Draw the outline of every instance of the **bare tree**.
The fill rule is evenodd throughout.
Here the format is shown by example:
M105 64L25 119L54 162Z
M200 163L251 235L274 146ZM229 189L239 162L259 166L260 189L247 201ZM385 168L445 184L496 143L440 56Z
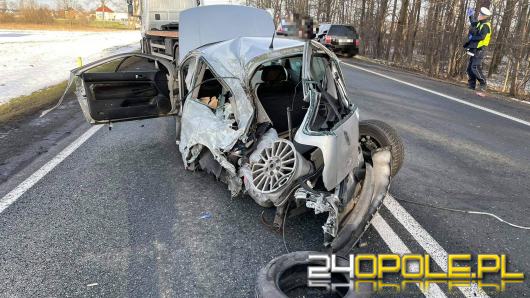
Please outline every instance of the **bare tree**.
M492 82L505 81L511 92L519 96L524 95L530 78L530 21L529 0L368 0L246 0L247 5L274 9L276 21L293 12L303 15L310 15L318 23L327 22L351 24L356 27L361 39L360 54L373 58L381 59L426 73L433 76L460 80L466 76L465 70L468 58L462 46L467 37L469 23L465 11L472 6L477 14L481 6L488 7L493 11L492 30L492 38L486 61L486 68Z

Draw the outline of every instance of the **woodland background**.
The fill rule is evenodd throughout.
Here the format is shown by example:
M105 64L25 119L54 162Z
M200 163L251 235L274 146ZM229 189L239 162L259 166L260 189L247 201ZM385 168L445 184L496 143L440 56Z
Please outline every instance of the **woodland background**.
M489 79L489 87L519 98L530 99L530 0L364 0L246 0L245 5L273 9L276 21L289 13L297 13L311 16L316 23L330 22L355 25L361 39L361 55L385 63L421 72L433 77L461 81L466 79L466 70L468 58L462 46L465 41L469 27L466 11L469 6L477 11L483 6L489 8L493 12L492 25L494 30L483 68Z

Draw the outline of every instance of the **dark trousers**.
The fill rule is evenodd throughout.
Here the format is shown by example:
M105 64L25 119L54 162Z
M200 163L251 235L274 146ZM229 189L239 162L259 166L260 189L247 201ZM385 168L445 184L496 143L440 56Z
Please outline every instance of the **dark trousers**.
M468 87L472 89L476 89L476 82L479 81L481 89L485 90L487 82L482 70L482 63L485 53L485 49L480 49L476 51L475 56L470 57L467 69L468 79Z

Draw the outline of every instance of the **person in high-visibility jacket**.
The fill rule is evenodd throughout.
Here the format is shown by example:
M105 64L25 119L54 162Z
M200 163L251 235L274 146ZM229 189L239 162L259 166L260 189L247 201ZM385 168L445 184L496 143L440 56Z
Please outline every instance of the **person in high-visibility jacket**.
M468 42L463 46L468 49L469 61L467 69L468 79L468 88L475 90L477 81L479 82L480 91L486 91L487 83L486 78L482 70L482 62L485 55L485 52L490 42L492 32L492 28L490 20L492 13L488 8L482 7L476 20L472 19L473 11L468 9L468 15L470 16L471 28Z

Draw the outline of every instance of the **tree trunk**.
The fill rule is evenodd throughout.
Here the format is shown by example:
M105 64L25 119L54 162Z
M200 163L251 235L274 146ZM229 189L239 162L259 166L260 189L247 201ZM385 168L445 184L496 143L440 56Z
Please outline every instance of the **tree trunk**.
M523 52L524 47L525 49L525 44L528 39L527 28L528 22L525 18L529 12L529 2L530 1L526 0L521 3L518 15L518 20L514 36L514 40L511 45L514 46L513 68L512 69L510 89L510 95L516 97L519 93L518 78L521 64L524 53Z
M402 46L404 42L405 35L404 35L407 18L408 10L409 0L403 0L395 33L394 38L394 48L393 61L401 61L402 57Z
M397 6L397 0L394 0L393 4L392 17L390 27L390 33L388 36L388 41L386 51L385 59L388 61L390 57L390 53L392 45L392 38L394 33L395 27L394 22L395 22Z
M495 38L495 45L494 43L492 58L488 73L488 77L492 77L490 76L498 71L498 67L502 59L505 55L505 44L507 44L510 27L513 21L513 17L516 3L519 1L515 0L507 0L506 4L502 18L499 31Z
M382 55L383 51L382 46L383 48L383 36L385 35L386 31L384 24L388 8L388 0L381 0L377 19L377 24L376 26L377 30L375 44L374 54L376 58L380 58Z

